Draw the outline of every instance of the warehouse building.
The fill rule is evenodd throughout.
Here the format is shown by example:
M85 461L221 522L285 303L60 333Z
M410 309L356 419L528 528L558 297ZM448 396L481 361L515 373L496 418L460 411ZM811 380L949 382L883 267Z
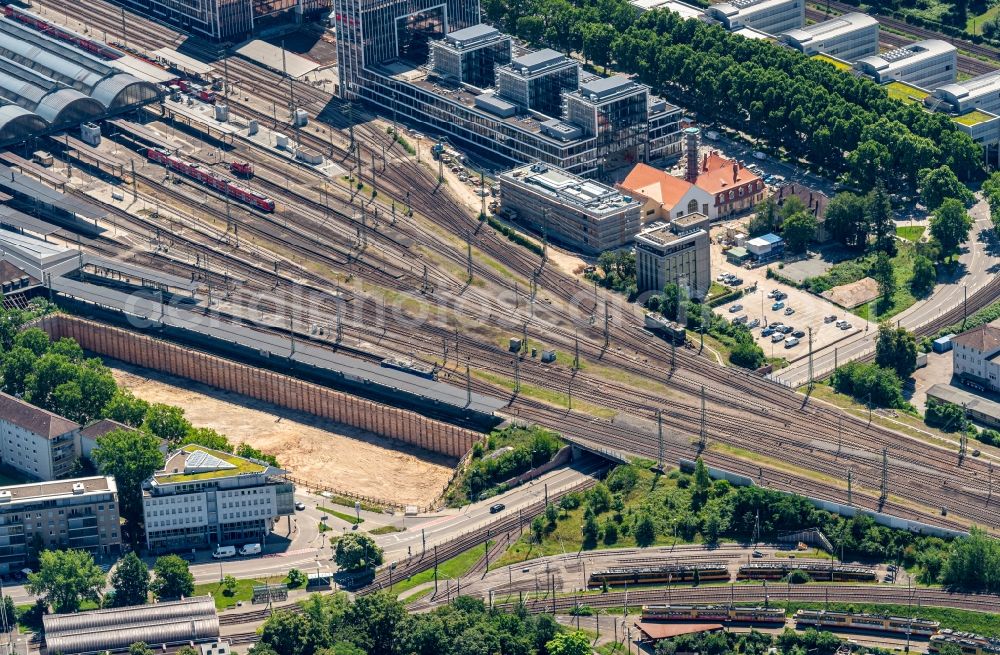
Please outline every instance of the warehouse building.
M46 652L73 655L122 650L137 642L142 642L156 650L166 646L204 643L217 640L220 633L220 624L213 597L206 595L179 600L143 605L64 614L47 614L42 617Z
M263 463L200 446L190 445L168 454L164 468L143 483L143 507L147 548L155 552L208 547L213 545L263 542L279 517L294 514L294 486L283 478L286 472Z
M872 78L875 82L882 84L896 81L908 83L922 88L931 89L955 82L957 73L957 49L943 40L929 39L901 47L881 54L858 59L854 64L855 70Z
M994 71L989 73L970 79L941 86L935 89L932 94L925 100L925 104L939 110L945 109L950 113L957 115L962 115L972 111L979 110L996 114L1000 113L1000 71Z
M967 418L986 427L994 429L1000 429L1000 402L995 401L948 384L939 383L933 385L927 392L928 399L932 398L940 402L952 404L963 407Z
M10 486L0 488L0 574L6 574L23 569L31 557L30 549L39 543L45 549L76 549L85 550L97 556L116 555L121 548L120 523L117 489L114 478L99 476Z
M160 94L156 86L119 70L90 54L5 17L0 17L0 146L11 144L82 123L133 110L159 98Z
M79 455L79 435L80 425L61 416L42 409L6 393L0 393L0 463L8 466L39 480L52 480L68 476L73 470Z
M447 34L443 39L430 42L430 67L437 75L453 78L461 83L467 84L480 88L486 88L496 85L496 67L509 63L511 59L511 37L500 32L495 28L481 24Z
M728 30L733 31L748 27L773 35L777 35L801 27L805 20L805 0L732 0L708 6L705 10L708 17L718 22Z
M863 57L877 55L879 48L879 22L865 13L852 12L822 22L787 31L780 35L781 42L808 55L826 54L851 63Z
M694 213L673 220L668 224L664 223L656 224L636 235L635 239L638 292L660 291L669 283L674 283L686 290L689 297L700 299L705 297L711 284L709 218L703 214Z
M584 179L557 168L540 163L522 166L505 172L499 176L501 213L556 241L583 252L594 254L628 244L639 230L640 220L640 204L615 189L594 181Z

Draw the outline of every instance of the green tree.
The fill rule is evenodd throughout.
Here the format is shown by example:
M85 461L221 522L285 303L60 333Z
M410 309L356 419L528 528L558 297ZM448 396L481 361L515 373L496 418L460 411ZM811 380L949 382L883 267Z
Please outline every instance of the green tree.
M815 237L817 222L811 213L802 211L791 215L782 224L782 235L792 253L800 253L805 252L810 241Z
M235 454L240 457L261 461L276 467L280 467L279 463L275 456L264 453L245 442L241 442L235 450Z
M965 412L961 406L955 404L939 401L934 398L927 398L924 421L927 425L948 432L962 431L966 429L967 423Z
M357 598L346 614L345 621L354 628L356 636L353 641L370 655L397 655L399 651L399 643L401 635L401 626L406 623L407 615L404 606L393 596L386 592L365 595Z
M292 568L287 572L288 585L292 588L296 588L304 586L308 580L306 574L296 568Z
M545 528L545 523L541 516L537 516L532 520L531 527L532 534L536 543L541 543Z
M238 588L238 581L233 575L226 575L223 579L221 585L224 594L228 596L233 596Z
M842 192L831 198L826 207L824 226L832 239L850 248L863 249L867 244L869 233L869 228L866 215L866 202L864 197L848 192Z
M614 28L609 24L601 22L586 24L582 32L583 40L583 53L586 59L603 68L607 66L610 60L611 52L611 45L616 36Z
M308 617L303 614L282 610L276 612L265 621L261 629L261 642L280 655L307 655L312 652L312 645L309 641L310 626Z
M28 349L37 357L41 357L49 350L50 342L50 338L48 334L39 328L33 327L19 332L14 338L14 347L22 347Z
M546 644L546 650L549 655L591 655L592 651L589 637L583 632L575 631L557 634L553 639Z
M58 614L78 611L83 600L99 602L100 593L106 582L104 573L94 562L93 557L85 551L73 550L46 550L39 555L39 572L29 574L26 589L33 595L43 596Z
M134 428L141 426L150 406L148 402L137 398L129 390L119 388L102 410L103 416Z
M517 22L516 33L530 43L539 43L545 31L545 24L543 20L540 16L522 16Z
M911 289L915 295L922 296L930 293L937 281L937 272L934 263L928 258L921 255L916 255L913 261L913 275L910 283Z
M118 490L121 516L131 524L139 523L142 518L142 482L164 466L164 458L160 450L160 441L155 437L142 431L114 430L96 439L96 447L92 453L92 459L101 474L115 477Z
M944 200L934 213L930 222L930 231L932 236L940 245L942 258L946 259L958 253L960 245L966 242L972 226L972 222L961 201L951 198Z
M893 295L896 289L895 272L891 260L887 254L883 252L879 252L872 264L869 274L877 283L881 300L883 304L881 311L884 311L891 306Z
M140 642L135 642L130 645L128 651L129 655L153 655L153 651L148 646L145 642L139 641Z
M695 462L694 481L694 487L691 497L691 507L693 511L698 511L706 502L712 486L712 481L709 473L707 467L701 457L698 457Z
M884 253L890 257L894 257L897 251L895 237L895 225L891 205L890 197L884 186L880 183L866 196L866 221L873 237L872 247L877 252Z
M114 590L114 602L116 606L128 606L145 604L148 599L150 576L146 564L132 551L119 561L111 577L111 584Z
M591 508L588 506L584 514L584 522L582 528L584 548L590 549L596 547L599 537L599 526L595 515Z
M383 552L369 535L357 533L348 533L337 540L335 548L335 561L340 570L356 570L378 566L383 562Z
M660 311L663 316L669 320L676 322L681 301L681 290L678 284L672 283L668 283L664 288L663 296L661 300Z
M185 645L176 651L175 655L200 655L200 650L196 649L189 645Z
M934 169L921 169L918 174L918 184L921 200L928 211L934 211L947 199L951 198L959 200L964 206L970 206L974 200L972 192L960 182L955 174L948 166L943 165Z
M758 205L754 216L751 220L748 226L748 236L755 237L776 231L778 219L778 214L776 205L772 197L768 197Z
M172 447L178 444L188 433L193 426L184 418L184 410L178 407L157 403L151 405L144 418L143 427L154 435L167 441Z
M550 528L550 529L555 526L558 519L558 511L556 507L553 503L546 504L544 515L545 513L546 520Z
M879 327L876 349L875 363L881 367L894 370L901 380L908 379L916 369L917 347L914 335L902 327L894 328L889 322L882 322Z
M3 389L7 394L24 396L26 389L26 379L34 370L37 357L30 349L23 347L16 347L3 354L2 366L3 384Z
M181 440L180 445L191 444L199 445L224 452L232 453L234 449L226 437L215 430L211 428L192 428L185 437Z
M942 582L947 586L966 591L1000 593L1000 542L986 534L982 529L972 527L968 537L956 539L953 543L942 574Z
M641 547L645 547L653 544L656 536L655 525L649 513L643 510L636 522L634 529L634 536L637 544Z
M151 587L153 594L160 600L180 598L192 595L194 591L194 579L187 562L177 555L160 556L156 561L153 569L154 577Z

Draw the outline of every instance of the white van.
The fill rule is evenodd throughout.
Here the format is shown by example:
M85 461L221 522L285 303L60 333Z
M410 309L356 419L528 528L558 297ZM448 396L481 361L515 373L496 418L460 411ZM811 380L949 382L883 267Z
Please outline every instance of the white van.
M220 559L232 557L236 555L236 550L234 546L220 546L213 552L212 557L216 559Z
M261 544L257 543L252 543L250 544L246 544L240 548L239 554L242 556L259 555L262 551Z

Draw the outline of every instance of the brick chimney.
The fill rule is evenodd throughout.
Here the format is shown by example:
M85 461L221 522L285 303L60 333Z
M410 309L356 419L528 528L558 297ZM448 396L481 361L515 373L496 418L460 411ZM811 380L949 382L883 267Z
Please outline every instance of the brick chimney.
M693 184L696 180L698 176L698 153L700 129L693 127L684 129L685 145L686 166L685 177L686 181Z
M733 181L735 184L738 180L739 169L739 165L737 162L733 162L732 167L733 177Z

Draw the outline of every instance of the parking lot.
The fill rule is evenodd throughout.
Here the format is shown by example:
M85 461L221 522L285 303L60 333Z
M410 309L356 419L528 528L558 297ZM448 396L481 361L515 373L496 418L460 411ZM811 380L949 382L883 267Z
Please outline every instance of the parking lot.
M746 315L749 326L755 321L760 321L751 331L768 357L784 357L790 362L808 356L808 330L812 327L813 347L814 352L860 332L877 328L823 298L766 277L766 265L748 269L729 264L716 238L724 233L725 225L713 230L712 255L713 280L726 284L718 279L721 274L734 274L743 280L742 288L749 291L739 300L715 308L716 313L730 321ZM779 341L774 341L773 335L763 335L764 328L773 323L780 323L793 329ZM845 330L838 327L835 321L825 322L827 316L836 316L836 321L848 320L851 326ZM786 348L786 341L796 332L804 333L796 345ZM779 300L771 296L774 290L785 296ZM758 290L749 292L756 282ZM785 314L789 307L794 311L790 314ZM736 306L740 307L735 311L730 311Z

